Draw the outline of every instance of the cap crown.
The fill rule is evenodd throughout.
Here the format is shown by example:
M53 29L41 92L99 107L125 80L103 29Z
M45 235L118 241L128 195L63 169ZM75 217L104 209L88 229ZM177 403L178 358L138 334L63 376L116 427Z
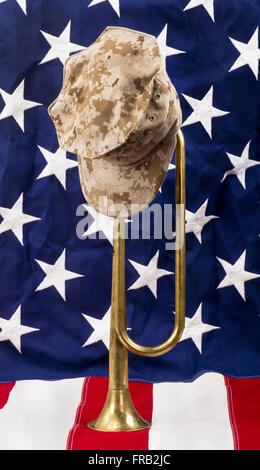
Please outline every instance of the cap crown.
M167 131L162 132L169 110L170 99L176 102L176 109L172 111L173 121L177 117L181 123L181 113L176 91L165 70L164 62L156 38L151 35L126 28L108 26L92 45L69 58L65 64L63 86L60 94L49 108L49 112L55 124L60 145L65 150L89 158L95 158L107 154L111 156L127 156L131 159L141 158L150 148L149 141L153 142L156 135L163 137ZM143 150L136 156L136 146L138 139ZM112 153L120 146L120 152ZM173 123L168 121L167 129Z

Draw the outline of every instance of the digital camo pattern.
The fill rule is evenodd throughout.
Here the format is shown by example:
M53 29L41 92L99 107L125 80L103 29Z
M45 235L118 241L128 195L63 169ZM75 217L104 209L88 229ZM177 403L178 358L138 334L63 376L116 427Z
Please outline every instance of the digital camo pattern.
M182 115L178 95L165 69L164 61L155 36L126 28L108 26L91 46L67 59L65 64L63 86L59 95L49 108L49 113L56 127L57 135L62 149L78 154L80 178L82 190L87 202L99 212L116 217L115 204L118 211L118 204L122 207L120 215L132 215L143 209L155 196L166 174L176 143L175 136L181 124ZM100 206L101 197L107 197L106 205Z

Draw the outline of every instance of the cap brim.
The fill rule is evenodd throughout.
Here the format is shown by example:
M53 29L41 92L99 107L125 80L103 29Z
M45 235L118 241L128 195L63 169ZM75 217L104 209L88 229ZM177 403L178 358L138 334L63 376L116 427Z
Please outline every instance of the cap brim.
M128 165L119 165L115 156L108 159L103 157L93 158L84 158L78 155L80 181L82 190L87 203L98 212L108 216L116 217L118 216L125 217L134 215L141 211L152 202L162 184L167 172L176 144L176 125L173 125L167 134L145 158L138 162Z

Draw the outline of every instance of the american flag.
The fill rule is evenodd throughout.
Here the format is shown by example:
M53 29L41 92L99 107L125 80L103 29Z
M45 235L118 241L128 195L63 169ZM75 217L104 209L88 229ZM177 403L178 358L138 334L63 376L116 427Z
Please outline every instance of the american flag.
M183 115L182 130L186 141L187 185L186 239L187 243L187 302L185 330L179 344L166 355L148 359L129 354L129 379L150 384L195 382L208 372L236 378L260 377L260 309L259 305L260 271L260 235L259 71L260 50L258 43L260 5L253 0L91 0L0 0L0 280L0 382L69 379L95 376L108 377L109 322L111 301L112 239L113 219L97 216L84 199L80 187L76 156L59 149L55 129L46 109L61 90L64 64L69 55L88 47L108 25L118 25L150 33L156 37L165 58L166 69L179 94ZM174 320L174 252L165 249L165 239L126 240L127 318L132 337L144 345L160 343L170 334ZM164 183L153 202L162 205L174 202L174 157ZM77 228L89 214L93 220L80 239L77 234ZM154 228L151 219L151 235Z

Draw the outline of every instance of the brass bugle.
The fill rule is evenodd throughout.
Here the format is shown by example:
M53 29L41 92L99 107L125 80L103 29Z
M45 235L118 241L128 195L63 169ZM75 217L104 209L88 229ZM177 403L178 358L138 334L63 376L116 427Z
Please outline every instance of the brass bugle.
M179 341L183 332L185 323L185 142L183 134L180 129L177 134L176 153L175 194L175 244L176 248L175 253L175 322L173 331L169 338L157 346L143 346L133 341L128 335L126 325L125 265L124 218L115 218L114 231L114 242L111 309L110 328L109 373L109 386L105 404L100 414L95 420L88 423L88 427L95 430L111 432L120 431L134 431L149 428L151 424L140 416L135 409L130 396L128 385L128 350L139 355L149 357L159 356L171 350Z

